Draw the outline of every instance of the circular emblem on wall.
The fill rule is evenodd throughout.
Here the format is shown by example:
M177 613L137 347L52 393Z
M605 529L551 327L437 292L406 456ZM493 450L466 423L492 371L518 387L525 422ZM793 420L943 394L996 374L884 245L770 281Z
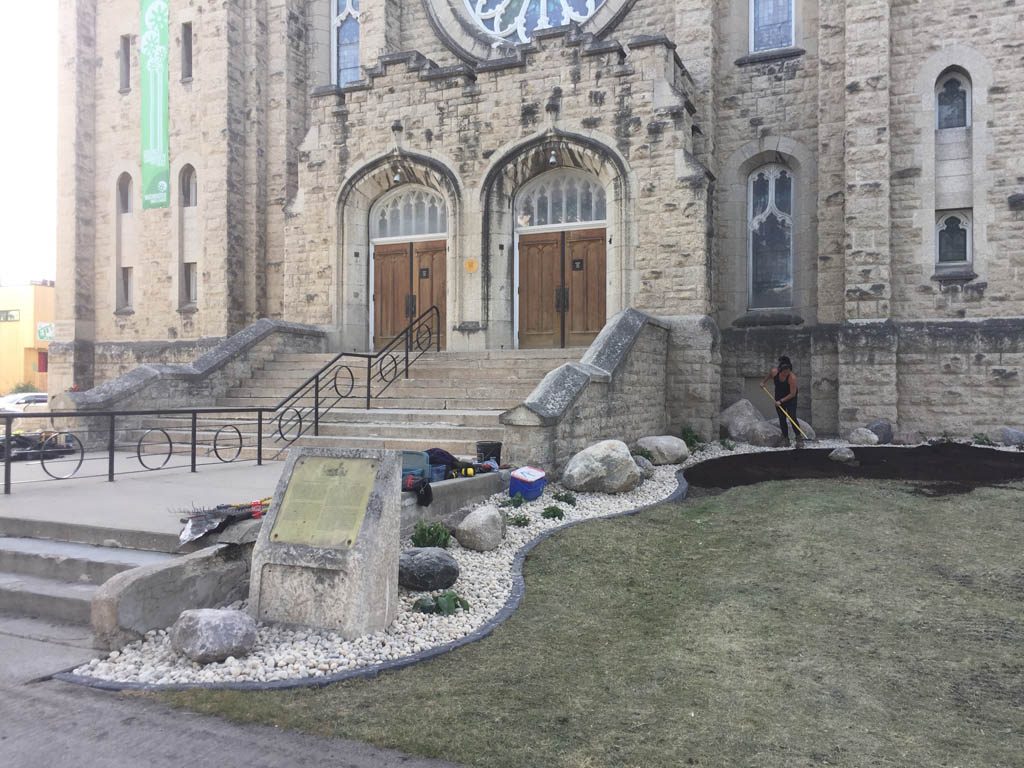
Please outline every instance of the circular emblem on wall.
M592 17L605 0L464 0L469 13L486 32L501 40L515 44L529 42L534 32L571 23L583 23Z
M479 262L475 259L469 258L464 263L465 268L468 273L472 274L477 272L479 268Z

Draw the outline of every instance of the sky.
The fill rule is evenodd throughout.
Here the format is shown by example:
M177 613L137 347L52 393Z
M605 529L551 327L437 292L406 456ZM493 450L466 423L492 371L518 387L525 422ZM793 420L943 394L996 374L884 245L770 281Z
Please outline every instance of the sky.
M6 21L0 27L0 102L3 106L3 117L0 121L0 165L4 178L0 188L0 284L8 285L55 278L57 197L57 87L58 53L57 0L36 0L7 10Z

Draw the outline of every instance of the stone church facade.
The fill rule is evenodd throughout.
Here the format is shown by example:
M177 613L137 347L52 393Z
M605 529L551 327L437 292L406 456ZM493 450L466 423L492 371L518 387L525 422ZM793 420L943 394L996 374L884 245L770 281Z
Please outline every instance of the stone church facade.
M788 353L806 382L800 411L821 433L836 433L887 416L903 431L972 433L1005 423L1024 406L1024 278L1024 47L1024 7L1001 0L978 0L966 16L951 2L852 0L175 0L169 1L171 206L147 211L139 202L138 0L62 0L58 342L50 347L52 389L99 385L141 362L184 362L263 316L312 325L328 331L334 350L364 351L380 344L429 305L441 310L447 350L587 345L612 315L629 307L711 331L691 339L701 370L676 374L703 382L703 398L725 405L749 395L773 358ZM685 402L672 419L687 420Z

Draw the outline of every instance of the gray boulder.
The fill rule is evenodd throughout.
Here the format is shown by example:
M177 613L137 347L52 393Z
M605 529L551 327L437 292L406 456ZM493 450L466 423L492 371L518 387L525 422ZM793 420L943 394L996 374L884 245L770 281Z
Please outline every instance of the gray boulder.
M456 560L444 549L436 547L406 549L399 557L399 586L415 591L432 591L446 589L452 586L460 576L460 569Z
M1024 431L1003 426L994 430L988 435L993 442L1006 446L1019 446L1024 445Z
M864 428L856 428L849 433L848 442L854 445L862 445L867 446L876 445L880 442L878 436L871 430Z
M464 548L482 552L495 550L501 544L505 531L505 523L503 515L495 506L485 505L469 513L455 530L455 537Z
M756 424L764 420L763 414L748 400L744 399L738 401L724 410L720 415L720 436L743 442L749 442L748 435Z
M878 444L892 444L894 436L892 423L887 419L876 419L868 424L866 428L874 433L878 438Z
M845 447L835 448L830 454L828 458L833 461L851 465L855 465L859 463L852 449Z
M644 437L637 441L638 447L647 451L651 454L651 461L655 466L680 464L690 456L689 448L683 440L677 437L668 435L660 436Z
M625 443L617 440L606 440L591 446L573 456L564 471L561 481L562 485L570 490L584 492L620 493L632 490L639 484L642 478L641 472Z
M644 457L634 455L633 458L639 469L640 469L642 478L646 480L653 476L655 468L653 463Z
M782 443L782 434L780 428L776 423L768 421L759 421L750 428L746 433L746 439L743 441L752 445L762 447L779 447Z
M257 623L248 613L235 610L198 609L183 611L169 632L171 644L175 651L197 663L204 664L223 661L229 657L245 656L253 649L257 639Z

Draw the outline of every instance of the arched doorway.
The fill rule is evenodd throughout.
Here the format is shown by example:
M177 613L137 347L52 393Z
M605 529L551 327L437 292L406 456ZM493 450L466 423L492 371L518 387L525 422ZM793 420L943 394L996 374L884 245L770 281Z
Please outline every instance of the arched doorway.
M607 195L598 178L586 172L570 168L561 168L539 175L525 185L516 196L514 209L516 242L514 308L517 345L521 349L579 347L589 345L603 328L607 315Z
M445 348L447 268L448 211L443 197L433 190L417 185L403 185L382 196L371 208L369 223L371 252L371 299L370 316L372 344L376 350L384 347L418 316L432 306L437 306L440 313L441 348Z

